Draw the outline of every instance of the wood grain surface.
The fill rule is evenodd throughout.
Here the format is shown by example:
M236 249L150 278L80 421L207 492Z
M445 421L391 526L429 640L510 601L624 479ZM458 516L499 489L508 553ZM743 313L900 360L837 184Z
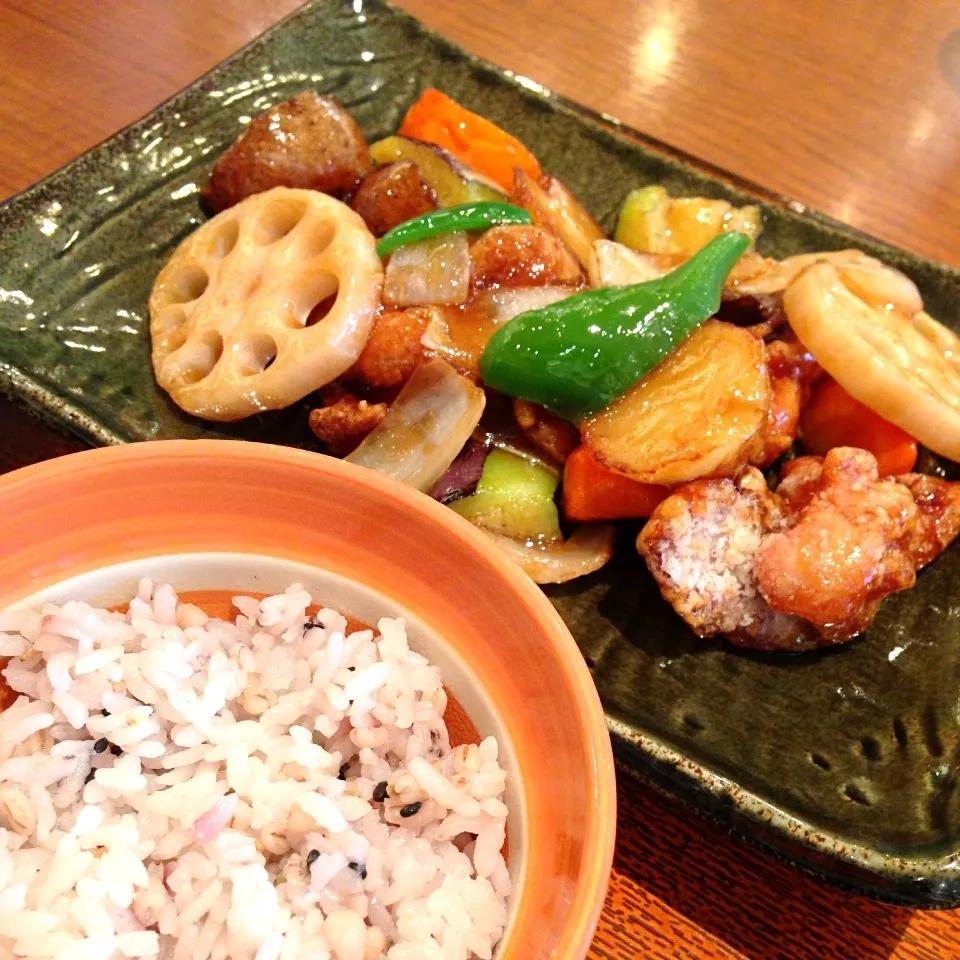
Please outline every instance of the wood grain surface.
M960 5L954 0L872 0L868 3L796 0L565 0L474 0L470 3L401 0L401 5L472 51L683 149L921 254L960 265ZM874 903L805 877L635 781L620 777L618 849L613 875L591 955L594 960L732 960L946 960L960 956L960 913L912 911ZM0 198L16 192L148 111L298 5L288 0L0 0ZM79 446L0 398L0 472L70 451Z

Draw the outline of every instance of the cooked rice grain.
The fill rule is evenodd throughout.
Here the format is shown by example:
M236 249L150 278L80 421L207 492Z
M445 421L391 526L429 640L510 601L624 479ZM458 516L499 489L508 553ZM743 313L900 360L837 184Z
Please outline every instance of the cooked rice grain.
M125 615L76 602L0 614L0 655L13 657L2 674L19 697L0 717L0 957L102 960L143 957L164 960L489 960L506 924L510 879L502 855L507 809L502 801L505 779L494 738L451 749L443 715L447 702L438 670L408 647L403 621L382 619L377 630L346 634L346 619L328 608L308 618L311 596L298 585L267 599L235 597L236 623L218 621L179 599L172 587L143 580Z

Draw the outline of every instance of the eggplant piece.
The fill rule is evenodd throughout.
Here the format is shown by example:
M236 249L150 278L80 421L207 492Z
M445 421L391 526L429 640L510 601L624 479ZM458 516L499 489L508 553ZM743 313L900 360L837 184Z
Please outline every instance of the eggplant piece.
M496 184L468 168L442 148L401 136L391 136L373 144L370 149L370 155L377 164L382 166L404 160L412 161L417 167L421 176L434 192L440 207L452 207L472 202L503 201L504 195Z
M219 157L200 198L208 212L217 213L253 195L278 186L316 190L341 199L353 192L372 167L368 149L360 128L342 105L334 97L321 97L313 91L304 91L254 119L231 147Z
M478 440L472 437L445 473L434 485L429 492L430 496L442 503L447 504L459 499L473 494L483 473L484 465L491 448L487 440Z

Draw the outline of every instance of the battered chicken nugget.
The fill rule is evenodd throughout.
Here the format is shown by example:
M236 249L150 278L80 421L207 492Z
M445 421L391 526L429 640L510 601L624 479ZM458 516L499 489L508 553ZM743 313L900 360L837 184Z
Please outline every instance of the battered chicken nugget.
M314 434L327 445L331 453L337 456L343 456L351 452L387 415L387 403L373 403L346 393L330 405L312 410L309 415L309 425Z
M518 224L496 226L486 231L473 245L470 252L472 267L472 284L478 288L497 286L504 287L519 287L580 284L584 277L578 261L560 239L543 227Z
M761 594L754 573L755 555L765 535L786 524L776 497L768 489L760 471L747 467L737 479L698 480L683 485L657 507L638 537L637 546L666 599L699 637L723 634L735 642L763 649L799 650L816 643L815 627L797 617L774 612Z
M960 533L960 483L948 483L936 477L914 473L895 477L897 481L909 489L919 510L919 520L911 547L918 570L932 562Z
M410 308L402 310L385 310L378 316L365 346L354 366L347 373L344 378L379 388L399 386L407 380L422 360L424 352L421 339L431 319L430 311L423 308Z

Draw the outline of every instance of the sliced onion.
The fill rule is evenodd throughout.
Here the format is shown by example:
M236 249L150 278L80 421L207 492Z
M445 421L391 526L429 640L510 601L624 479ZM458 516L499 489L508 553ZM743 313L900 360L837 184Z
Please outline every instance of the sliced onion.
M393 252L386 267L383 291L384 303L396 306L420 306L441 304L454 305L463 303L468 296L470 275L470 259L466 233L451 233L408 244Z
M479 358L489 340L498 328L521 313L540 308L571 296L578 291L568 286L544 286L482 291L470 303L461 308L439 307L433 310L431 321L421 339L423 346L432 353L447 360L460 371L472 377L479 376Z
M630 285L660 278L668 272L672 267L664 257L647 253L640 253L625 245L614 241L603 239L593 243L587 267L591 286L595 288Z
M498 325L502 325L522 313L541 308L569 297L579 291L569 286L542 286L510 288L484 291L475 297L474 304L479 308L485 308Z
M480 420L485 404L485 392L440 359L434 359L418 367L389 409L385 418L346 459L392 477L427 492L446 471L470 437Z
M616 532L613 524L588 524L580 527L565 541L550 541L542 543L534 541L520 541L497 534L489 534L507 554L538 584L561 583L592 573L604 566L612 558Z

